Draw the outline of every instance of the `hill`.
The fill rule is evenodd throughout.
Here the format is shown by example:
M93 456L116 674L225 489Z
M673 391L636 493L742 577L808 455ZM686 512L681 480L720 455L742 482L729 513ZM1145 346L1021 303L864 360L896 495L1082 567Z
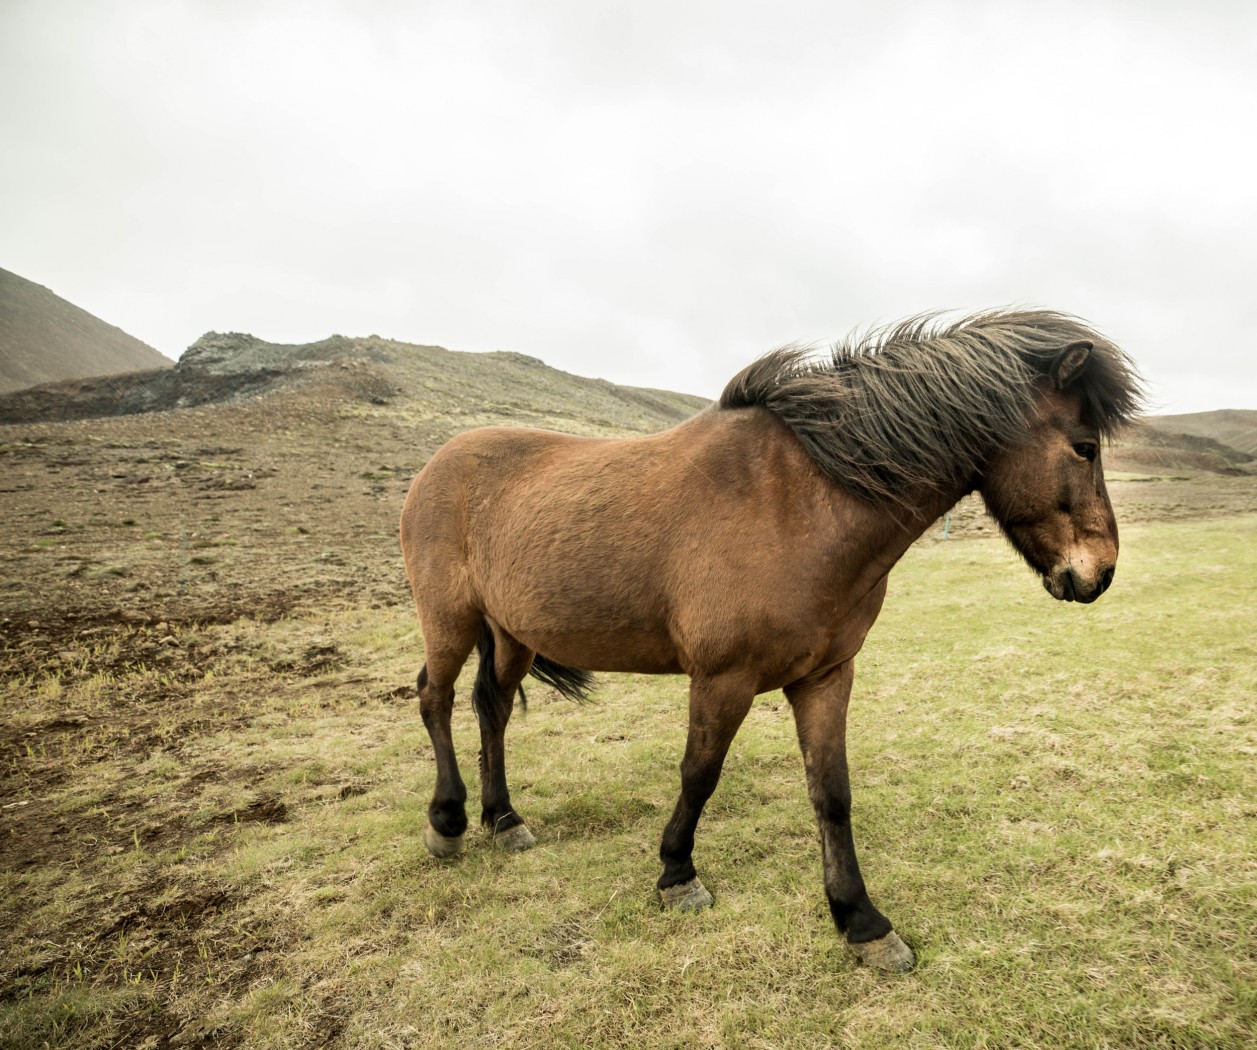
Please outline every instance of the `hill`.
M478 424L506 423L594 433L650 430L668 426L699 410L707 402L688 395L620 386L558 371L533 358L510 352L471 354L372 336L358 339L337 335L309 344L275 344L249 334L209 332L189 348L176 365L46 383L0 395L0 424L67 421L187 409L321 387L327 396L348 395L392 408L438 438ZM1257 463L1257 411L1227 410L1186 415L1146 417L1120 435L1104 457L1111 472L1141 475L1249 474Z
M969 499L907 556L862 663L852 739L871 872L926 964L909 982L880 980L835 940L818 881L814 828L788 703L771 694L752 707L700 833L717 909L699 920L654 906L657 839L677 793L675 767L684 748L685 684L669 677L603 675L594 705L573 706L539 685L510 724L512 791L542 845L523 857L494 855L489 831L471 828L465 858L436 863L420 844L435 764L412 684L424 656L398 546L398 515L409 480L446 437L478 423L530 424L601 436L657 430L704 407L701 399L575 377L518 354L465 354L371 337L284 347L241 334L207 334L172 369L22 391L0 401L28 417L0 428L0 727L4 951L0 951L0 1029L5 1047L80 1046L643 1045L902 1046L904 1032L935 1032L935 1045L1065 1046L1084 1029L1106 1046L1240 1047L1251 1044L1251 902L1234 888L1253 882L1252 576L1257 565L1257 475L1154 471L1111 484L1124 544L1115 592L1093 608L1052 602ZM474 799L479 738L467 695L475 661L460 684L453 729ZM1158 447L1148 425L1122 447L1174 456L1243 456L1205 436Z
M248 334L209 332L190 347L172 368L46 384L0 396L0 424L64 421L163 412L269 397L264 414L295 397L316 396L391 406L393 414L421 425L440 420L439 433L450 434L470 426L507 422L592 433L653 430L672 425L706 406L706 399L671 392L620 386L555 370L536 358L514 352L468 353L374 337L352 338L338 335L310 344L274 344Z
M405 596L396 540L397 517L408 483L440 444L467 428L484 425L524 425L597 436L653 432L675 424L707 406L706 399L569 375L519 353L464 353L384 339L335 337L311 344L282 346L240 333L209 333L187 350L175 367L109 378L47 385L0 396L0 491L5 492L7 526L0 534L0 553L9 583L0 583L0 620L19 625L32 619L71 633L94 621L221 619L271 614L346 593L392 603Z
M1201 472L1226 475L1251 474L1257 466L1257 413L1229 410L1185 416L1149 416L1124 431L1105 455L1106 465L1110 470L1154 474L1193 474Z
M1168 434L1184 434L1209 439L1252 456L1257 456L1257 410L1228 409L1209 412L1148 417L1147 423L1158 431Z
M0 268L0 393L50 382L169 367L170 362L155 349L54 294L51 290Z
M0 586L0 616L17 625L32 619L74 633L59 610L74 607L76 622L227 620L243 614L268 616L351 594L390 604L406 594L396 549L396 514L410 480L442 442L467 429L485 425L535 426L586 435L613 436L662 430L705 408L705 399L571 375L517 352L467 353L373 337L335 336L309 344L275 344L247 334L210 332L193 344L174 367L37 387L0 395L0 484L13 520L0 542L0 559L9 562L11 586ZM1155 417L1127 430L1105 455L1111 492L1123 523L1249 512L1257 499L1257 465L1251 455L1204 435L1168 432ZM954 507L948 526L951 537L992 535L997 531L975 498Z

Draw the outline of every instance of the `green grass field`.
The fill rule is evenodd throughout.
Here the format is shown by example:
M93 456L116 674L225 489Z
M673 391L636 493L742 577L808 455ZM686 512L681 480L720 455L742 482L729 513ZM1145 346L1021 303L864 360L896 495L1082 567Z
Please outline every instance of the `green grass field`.
M717 907L699 916L660 912L654 896L659 836L675 799L684 734L685 680L602 675L593 706L572 706L539 686L507 735L513 800L539 841L529 854L500 855L477 829L458 860L431 860L421 841L434 767L414 699L395 695L421 663L419 636L409 605L201 628L170 643L214 654L195 676L173 676L158 662L108 666L107 640L69 671L8 680L2 703L15 739L3 829L20 856L26 836L41 860L2 871L3 986L0 1041L5 1047L75 1046L426 1047L1250 1047L1257 1038L1257 740L1253 709L1257 672L1257 517L1127 528L1114 588L1094 607L1056 604L1000 540L949 541L915 548L893 575L885 611L859 660L850 734L857 842L872 897L918 954L918 970L899 978L861 968L835 934L823 900L817 844L788 706L779 693L758 698L699 829L695 860ZM454 725L464 774L475 797L477 736L463 689Z

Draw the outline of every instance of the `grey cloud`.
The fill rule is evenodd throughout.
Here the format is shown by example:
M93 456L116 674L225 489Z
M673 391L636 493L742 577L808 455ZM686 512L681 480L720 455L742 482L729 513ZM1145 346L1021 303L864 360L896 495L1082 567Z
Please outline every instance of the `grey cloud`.
M1079 313L1131 345L1168 409L1257 406L1257 380L1246 360L1256 224L1252 147L1238 129L1257 91L1252 5L1018 4L602 4L216 3L25 3L6 5L0 35L0 128L10 149L0 179L6 265L174 355L208 328L248 330L280 342L368 332L465 349L520 349L570 371L712 395L751 356L787 341L836 339L853 327L926 309L1034 302Z

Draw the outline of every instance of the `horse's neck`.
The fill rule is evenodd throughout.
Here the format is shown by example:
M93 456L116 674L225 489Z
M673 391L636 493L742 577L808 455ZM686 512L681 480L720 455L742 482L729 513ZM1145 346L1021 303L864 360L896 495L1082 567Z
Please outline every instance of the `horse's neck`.
M854 495L821 471L792 432L779 419L763 408L707 411L656 438L667 445L674 459L694 465L707 478L734 476L740 469L758 477L753 486L765 499L800 508L805 513L827 517L833 528L822 528L810 542L833 546L826 552L814 549L812 553L834 566L849 586L871 585L887 573L917 539L970 489L957 484L955 492L928 492L909 496L900 504L873 505Z
M833 542L855 548L849 563L862 565L858 573L861 580L852 582L859 589L871 588L892 569L916 541L961 498L971 490L967 489L953 493L936 493L925 495L901 505L873 506L846 492L839 493L832 504L841 524Z

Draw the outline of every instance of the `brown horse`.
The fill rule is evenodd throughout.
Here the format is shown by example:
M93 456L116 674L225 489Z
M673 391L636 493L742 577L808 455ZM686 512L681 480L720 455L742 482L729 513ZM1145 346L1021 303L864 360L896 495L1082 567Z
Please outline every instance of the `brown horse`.
M580 693L593 670L689 675L689 727L678 802L662 836L659 890L664 906L697 910L713 903L691 863L696 823L719 778L727 751L756 694L783 688L793 711L821 841L825 890L834 921L862 961L897 972L913 966L913 954L870 900L857 863L851 828L844 727L856 656L882 605L889 571L925 529L960 498L976 489L1009 539L1057 600L1094 602L1113 580L1118 534L1101 471L1100 440L1135 414L1140 402L1139 379L1124 352L1073 317L1046 311L992 311L946 325L922 316L839 346L822 362L794 347L770 353L733 378L714 407L667 431L643 438L591 439L527 429L486 428L463 434L441 448L412 483L401 517L402 548L427 648L419 679L420 710L435 750L437 777L424 840L432 854L449 857L461 848L468 817L450 729L455 680L473 648L480 646L480 670L472 693L481 733L482 821L503 848L526 849L535 841L510 802L504 770L504 733L521 681L530 671L569 693Z

